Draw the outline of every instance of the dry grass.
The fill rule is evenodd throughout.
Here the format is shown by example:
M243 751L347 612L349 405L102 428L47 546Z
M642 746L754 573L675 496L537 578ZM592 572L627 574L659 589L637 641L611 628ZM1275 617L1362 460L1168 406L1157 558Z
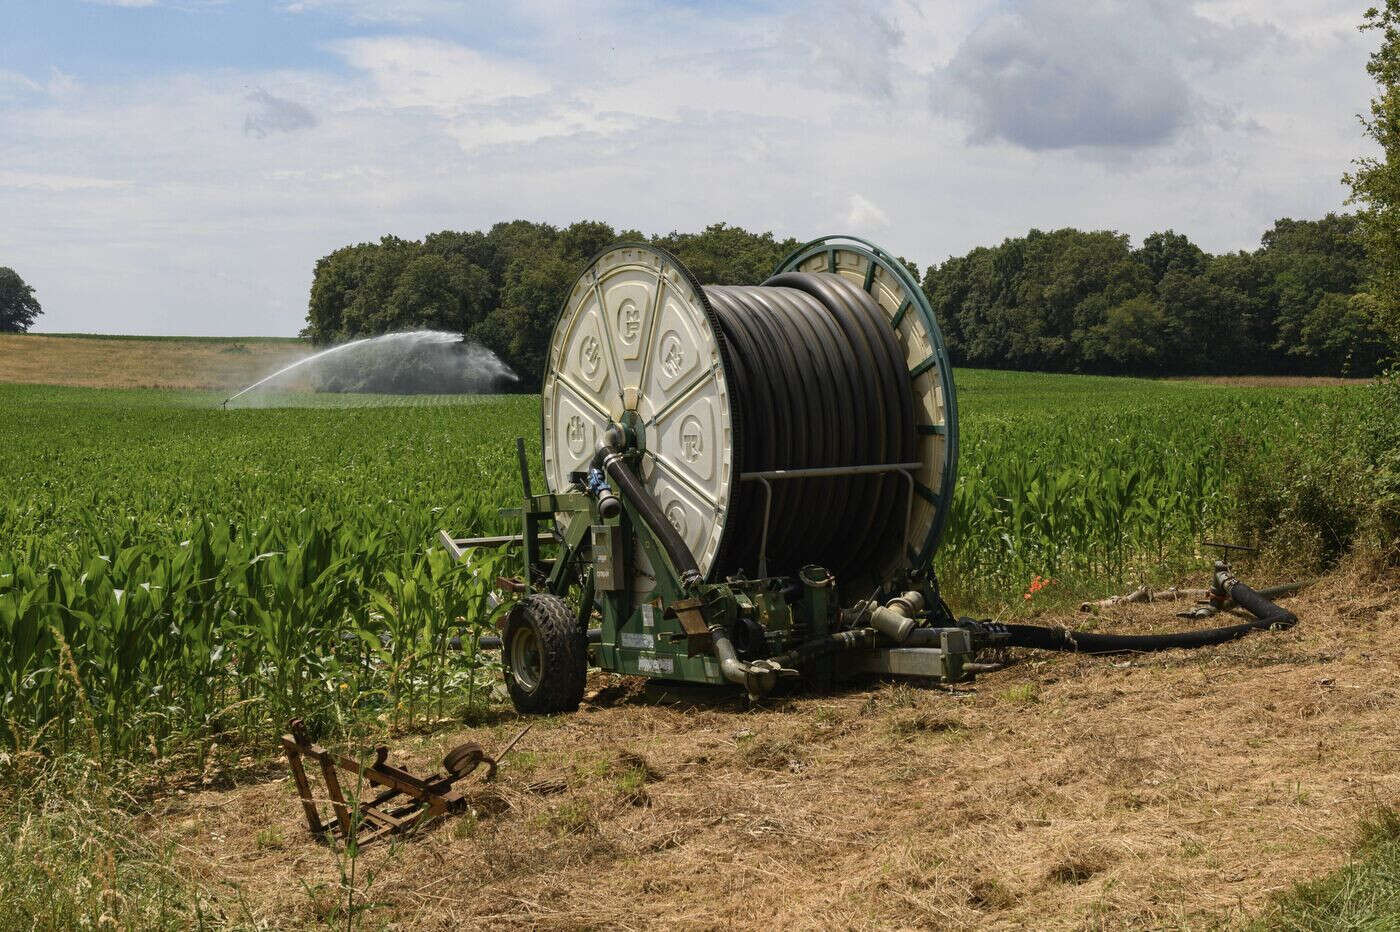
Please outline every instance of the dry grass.
M1400 750L1393 727L1400 698L1397 581L1333 577L1290 603L1304 621L1294 631L1257 635L1224 647L1126 660L1036 655L956 692L879 683L835 695L784 699L751 709L740 700L689 704L612 687L578 714L538 722L476 809L418 837L364 852L359 871L371 870L365 926L451 930L463 926L612 927L1164 928L1232 926L1258 912L1271 894L1342 863L1358 820L1379 805L1400 803ZM338 869L331 853L308 838L289 779L163 799L152 831L178 843L203 884L252 920L293 927L336 917ZM430 768L446 747L469 738L499 748L519 726L512 716L494 725L400 743L404 759ZM1102 628L1141 630L1179 625L1169 604L1112 609L1099 620Z
M309 345L298 341L119 338L30 334L0 334L0 382L111 388L222 389L242 387L309 353Z

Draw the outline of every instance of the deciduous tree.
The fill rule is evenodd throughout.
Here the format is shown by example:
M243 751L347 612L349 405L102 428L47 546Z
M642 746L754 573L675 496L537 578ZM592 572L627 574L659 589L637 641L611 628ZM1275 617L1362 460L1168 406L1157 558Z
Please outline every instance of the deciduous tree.
M1362 205L1360 213L1368 251L1369 288L1378 326L1388 334L1393 346L1400 346L1400 0L1385 0L1383 7L1372 7L1366 12L1361 30L1380 33L1382 45L1371 55L1366 68L1377 85L1377 94L1371 101L1369 115L1360 118L1366 134L1379 145L1382 155L1357 158L1353 172L1343 176L1353 191L1353 201Z
M25 282L12 268L0 267L0 332L26 332L36 319L42 312L40 304L34 295L34 289Z

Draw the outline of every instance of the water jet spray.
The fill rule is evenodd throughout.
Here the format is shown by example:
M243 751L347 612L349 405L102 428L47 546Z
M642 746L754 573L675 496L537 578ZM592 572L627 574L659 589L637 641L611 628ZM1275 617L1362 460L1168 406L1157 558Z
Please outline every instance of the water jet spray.
M458 333L442 331L419 330L385 334L357 339L324 349L288 365L243 388L223 401L221 407L227 410L229 403L244 395L298 370L323 364L329 359L335 359L357 349L367 351L391 348L399 348L412 352L421 347L442 346L458 343L486 354L475 362L487 370L480 375L487 388L503 381L519 381L513 371L483 347L469 343Z

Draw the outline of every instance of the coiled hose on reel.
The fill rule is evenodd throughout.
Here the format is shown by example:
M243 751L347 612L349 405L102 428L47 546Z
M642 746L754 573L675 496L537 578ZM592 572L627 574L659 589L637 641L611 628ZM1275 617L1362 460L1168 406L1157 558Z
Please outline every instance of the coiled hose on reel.
M737 401L735 431L740 471L905 463L915 457L914 403L900 345L888 319L869 293L837 274L790 272L769 278L762 286L710 286L703 289L719 321ZM891 474L787 480L773 485L767 541L768 565L779 574L791 574L809 562L825 566L840 578L871 578L902 546L906 501L902 479ZM764 510L763 489L755 482L738 487L731 525L717 560L720 574L756 571Z

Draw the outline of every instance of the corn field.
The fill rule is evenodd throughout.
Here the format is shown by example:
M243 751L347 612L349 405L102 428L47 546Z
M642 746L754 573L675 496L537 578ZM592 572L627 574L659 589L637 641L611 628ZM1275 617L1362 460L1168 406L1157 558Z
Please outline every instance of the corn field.
M479 706L494 681L489 658L471 647L496 622L488 591L507 556L485 552L474 566L453 565L433 541L439 527L470 535L512 530L496 512L519 499L513 439L538 437L538 401L532 397L465 398L411 407L307 407L220 412L208 396L0 385L0 470L6 485L0 516L0 739L14 748L79 747L105 758L162 757L225 736L263 737L297 715L328 731L344 731L368 719L404 728ZM1348 399L1344 389L1267 391L1128 380L959 372L963 447L960 478L939 563L940 577L959 611L1015 605L1034 574L1086 596L1113 590L1130 581L1166 581L1195 564L1201 537L1223 529L1232 508L1228 445L1299 436Z

